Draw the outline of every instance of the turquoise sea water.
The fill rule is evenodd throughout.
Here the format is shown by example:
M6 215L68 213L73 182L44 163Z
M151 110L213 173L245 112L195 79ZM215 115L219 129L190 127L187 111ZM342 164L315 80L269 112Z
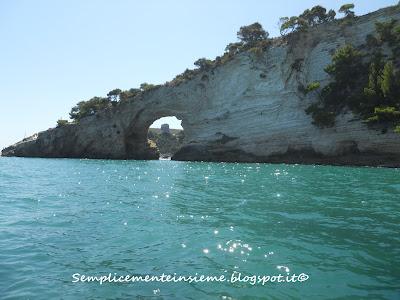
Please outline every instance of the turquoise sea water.
M400 299L400 169L262 164L197 163L165 161L121 161L9 158L0 158L0 299L360 299ZM310 277L305 282L253 284L247 282L172 283L158 282L124 283L72 282L75 272L89 276L112 275L160 275L164 274L190 275L223 275L230 279L231 274L253 275L306 274Z

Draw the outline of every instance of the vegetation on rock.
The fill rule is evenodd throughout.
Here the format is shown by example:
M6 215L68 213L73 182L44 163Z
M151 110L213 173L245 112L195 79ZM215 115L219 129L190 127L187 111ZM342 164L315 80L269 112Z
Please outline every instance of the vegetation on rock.
M93 115L100 111L112 106L112 104L109 98L98 97L94 97L87 101L82 101L78 102L76 106L73 107L70 112L70 118L75 121L78 121L85 117Z
M76 104L71 110L69 114L71 119L76 122L80 120L85 117L94 115L98 112L111 107L118 105L119 102L128 100L129 98L133 98L140 94L154 89L158 87L157 85L145 83L142 83L139 89L135 88L124 91L120 89L114 89L107 93L107 97L94 97L86 101L81 101Z
M57 127L61 127L66 125L69 124L68 120L63 119L59 119L58 121L57 119Z
M350 3L352 4L345 4L340 7L339 12L344 14L347 18L356 16L353 10L354 8L354 4Z
M320 83L318 81L314 81L316 82L313 82L309 84L308 85L305 90L305 92L306 94L316 90L320 88Z
M336 13L334 10L330 10L327 12L326 8L318 5L310 9L306 9L300 16L284 17L280 18L280 31L281 35L286 35L293 32L302 31L306 31L310 27L324 23L333 21L335 19Z
M240 27L240 29L237 34L238 39L240 40L243 45L250 47L256 46L258 42L259 42L263 41L267 39L269 35L269 33L265 31L262 27L262 25L257 22L250 25Z
M194 65L198 67L199 69L204 70L209 70L213 65L213 61L210 60L205 58L201 58L194 62Z
M157 86L153 84L143 83L140 85L140 90L143 91L148 91L153 89Z
M332 80L329 84L323 87L319 95L318 102L311 105L306 109L307 113L312 115L314 124L322 128L331 127L335 124L335 116L345 109L349 109L355 114L360 116L367 123L381 129L385 133L390 126L397 132L400 125L400 77L398 47L400 40L400 33L397 29L395 19L382 23L376 23L377 36L368 35L366 41L368 52L362 52L356 49L351 45L346 45L338 49L332 57L332 63L325 68L325 72L329 74ZM383 55L385 43L390 50L391 55ZM319 88L313 83L308 86Z
M107 94L107 96L110 100L112 102L117 102L119 101L119 97L122 91L123 90L116 88L118 89L115 89L111 91Z
M127 101L128 99L136 97L137 95L141 93L141 89L135 88L131 88L131 89L123 91L119 94L119 98L121 102Z

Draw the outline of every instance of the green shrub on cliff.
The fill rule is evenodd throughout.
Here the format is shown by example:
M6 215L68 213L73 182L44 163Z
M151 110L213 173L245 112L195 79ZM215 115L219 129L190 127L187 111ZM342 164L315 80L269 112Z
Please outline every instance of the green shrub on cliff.
M351 4L345 4L340 7L339 12L344 14L346 18L350 18L355 16L355 14L353 10L354 8L354 4L350 3Z
M328 14L325 8L319 5L317 5L310 9L307 9L298 17L304 20L308 26L313 26L327 22L334 20L336 14L334 10L329 10Z
M157 85L146 83L147 82L140 84L140 89L143 91L148 91L157 87L155 86Z
M69 114L71 119L73 120L78 121L85 117L93 115L100 111L112 106L111 102L109 98L98 97L94 97L87 101L80 101L77 105L72 108L70 114Z
M400 134L400 124L396 126L394 130L394 132Z
M324 7L317 5L310 9L306 9L303 13L298 16L286 17L280 18L280 31L281 35L286 35L286 34L298 31L304 31L313 26L324 23L333 21L335 19L336 13L334 10L329 10L328 13Z
M98 112L111 107L118 105L119 102L123 102L140 94L146 91L156 88L157 86L152 84L142 83L139 89L135 88L123 91L120 89L114 89L107 93L107 97L94 97L86 101L81 101L76 104L71 110L69 114L72 120L78 122L83 118L89 116L94 115Z
M351 45L347 44L336 51L332 57L332 63L325 67L325 71L332 76L333 76L336 81L340 81L340 84L344 85L348 84L348 81L354 82L355 78L353 77L358 75L362 68L362 56L361 52L357 50Z
M376 29L378 36L380 42L387 42L391 44L396 42L398 36L397 29L395 26L397 22L397 20L393 19L390 20L385 22L377 22L375 23Z
M305 92L306 94L316 90L320 88L320 82L316 81L314 82L313 82L307 85L306 89L305 87Z
M59 119L58 121L57 119L57 127L61 127L67 125L69 123L68 120L63 119Z
M319 103L318 103L310 105L306 110L306 113L311 115L313 119L312 124L313 124L320 128L327 128L332 127L335 123L335 113L334 111L330 111L325 107Z
M399 94L399 88L396 76L394 70L393 64L391 61L387 61L385 65L380 79L380 84L383 96L386 98L389 103L393 103L400 95Z
M283 35L300 30L304 27L299 24L299 18L295 16L291 17L281 17L279 21L280 25L280 34Z
M142 92L140 89L135 88L131 88L131 89L123 91L119 94L119 100L122 101L126 101L130 98L133 98L138 95L138 94Z
M368 81L367 85L364 89L364 93L365 99L364 107L370 110L374 110L375 107L384 106L393 106L395 107L400 105L400 101L399 97L400 91L400 73L395 71L392 61L383 62L381 58L375 61L370 64L369 70Z
M208 70L212 68L213 66L213 61L205 58L201 58L194 62L194 65L198 67L201 70Z
M351 45L346 45L343 47L338 49L332 57L332 63L325 68L325 72L329 74L332 78L332 82L323 88L321 92L321 100L324 107L331 111L338 112L346 105L352 107L357 106L360 100L361 90L360 83L363 79L363 74L365 74L365 67L362 61L362 54Z
M118 89L111 90L107 95L107 96L110 100L113 104L114 103L118 102L119 98L120 95L122 91L121 90L121 89L116 88Z
M237 36L240 41L246 46L249 48L253 47L259 42L267 39L269 35L269 33L265 31L260 23L257 22L250 25L240 27L239 31L237 32Z
M238 53L242 50L243 44L243 42L236 42L234 43L230 43L226 46L225 51L230 54L233 55L237 54Z
M240 27L240 29L237 33L237 37L241 41L237 43L232 43L227 46L225 50L228 52L224 54L223 60L224 59L226 60L232 58L236 54L243 51L248 51L253 54L257 57L261 57L262 53L267 49L270 43L268 37L269 33L263 29L262 25L257 22L250 25Z
M369 53L363 53L349 45L339 48L332 57L332 63L325 68L325 72L331 76L331 82L324 87L318 95L318 101L307 108L305 112L313 117L313 124L322 128L334 126L335 116L345 108L349 109L355 114L361 116L368 124L382 128L386 132L388 127L392 127L398 133L400 124L400 71L395 66L392 60L388 59L382 54L383 50L381 48L384 42L388 43L395 59L396 47L389 42L395 38L392 34L395 22L376 23L378 37L370 35L365 39L368 45ZM319 88L313 82L307 87Z
M191 79L197 74L197 70L193 70L187 69L182 73L177 75L177 76L169 83L173 85L178 85L186 81Z
M375 107L373 115L367 119L367 122L374 123L395 123L400 122L400 111L395 107L389 106L385 106L383 107Z

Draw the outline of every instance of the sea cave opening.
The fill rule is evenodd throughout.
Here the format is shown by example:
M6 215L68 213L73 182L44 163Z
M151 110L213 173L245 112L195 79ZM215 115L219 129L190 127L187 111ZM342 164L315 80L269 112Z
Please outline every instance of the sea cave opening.
M168 160L180 149L183 143L184 137L184 130L182 126L182 121L174 116L166 116L156 120L149 126L147 134L147 139L148 145L152 148L157 148L159 155L159 159Z

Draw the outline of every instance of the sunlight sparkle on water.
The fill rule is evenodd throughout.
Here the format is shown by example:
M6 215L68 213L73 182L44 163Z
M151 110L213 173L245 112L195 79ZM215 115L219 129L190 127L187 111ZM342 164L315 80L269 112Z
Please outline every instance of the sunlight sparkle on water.
M290 270L287 266L279 265L277 267L278 270L283 271L287 273L291 272L290 271Z
M368 298L363 283L367 284L371 299L397 299L396 255L400 253L398 235L400 231L398 195L400 191L399 169L314 166L301 165L297 166L261 164L230 164L142 161L23 159L0 157L0 218L4 219L5 229L0 240L1 262L13 272L12 278L1 276L0 288L24 283L17 294L8 289L9 298L18 299L29 293L32 299L39 297L50 299L66 290L60 275L71 274L87 268L97 274L103 270L111 273L129 269L141 274L149 272L176 272L183 275L203 274L208 275L225 274L227 278L234 269L248 275L270 275L290 272L311 274L311 280L304 284L278 284L267 286L245 284L241 286L223 285L197 285L199 290L189 284L159 285L155 282L149 286L108 285L106 290L71 284L71 298L100 298L115 292L115 298L135 298L138 294L153 298L152 290L164 289L157 297L205 299L222 298L221 291L235 299L277 298L320 299L325 292L334 299ZM25 270L35 267L35 276L30 276ZM43 282L52 283L51 288L42 288ZM338 255L344 258L343 263L337 264Z

